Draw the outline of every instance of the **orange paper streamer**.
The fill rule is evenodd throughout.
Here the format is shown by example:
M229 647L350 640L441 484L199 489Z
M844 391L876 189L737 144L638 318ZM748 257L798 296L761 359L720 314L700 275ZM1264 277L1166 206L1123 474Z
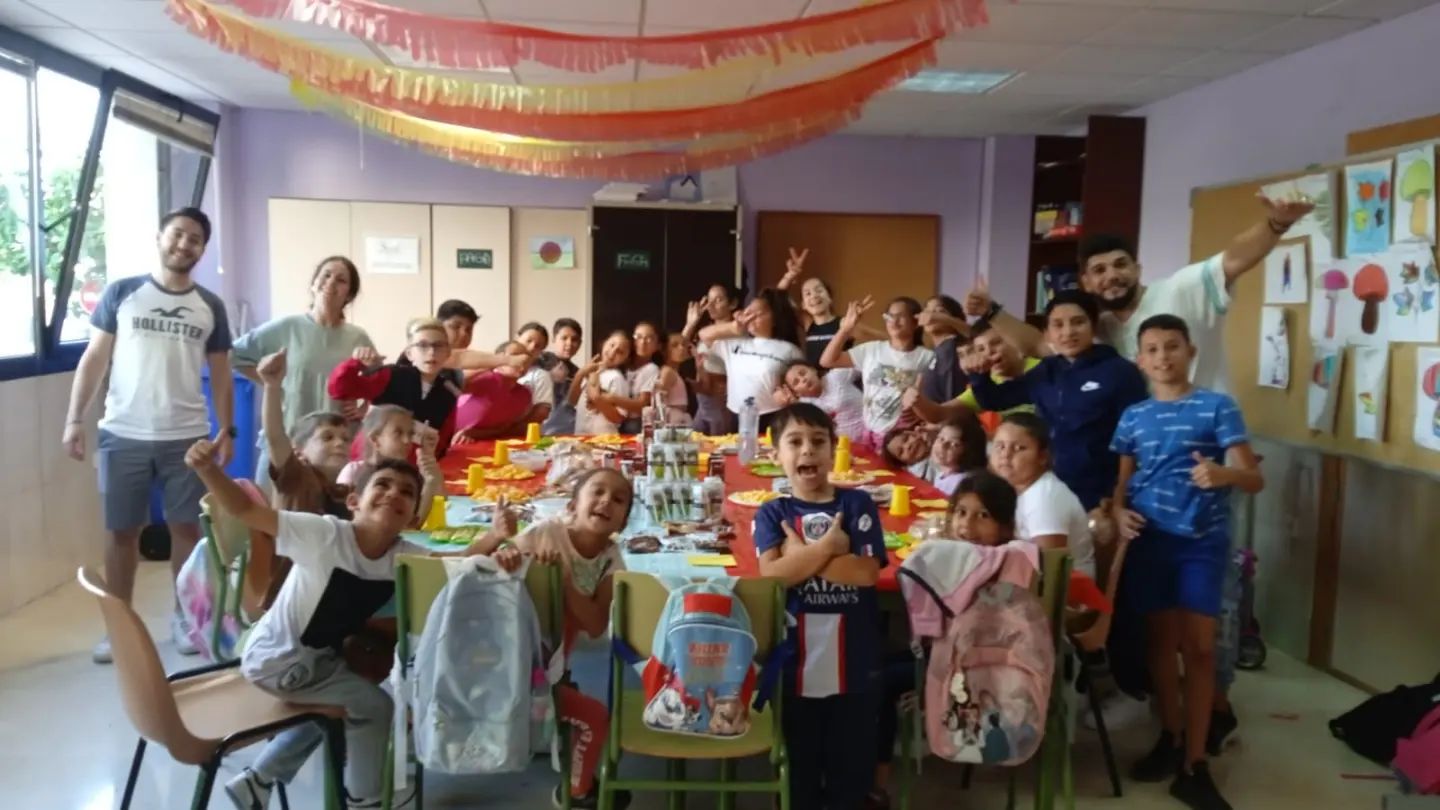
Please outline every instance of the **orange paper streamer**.
M591 73L635 60L661 65L700 68L743 56L838 52L864 44L940 39L956 30L988 23L985 0L896 0L782 22L661 37L608 37L580 35L476 19L433 15L368 0L231 0L230 4L255 17L303 22L334 29L379 45L401 49L422 64L457 69L512 67L527 60L570 71Z

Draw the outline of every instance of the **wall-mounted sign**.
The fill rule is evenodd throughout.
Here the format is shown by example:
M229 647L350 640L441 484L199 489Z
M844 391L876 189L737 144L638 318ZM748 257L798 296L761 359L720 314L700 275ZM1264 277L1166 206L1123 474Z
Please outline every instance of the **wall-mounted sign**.
M420 274L420 241L418 237L391 237L367 236L365 240L365 270L373 274Z
M531 238L530 247L532 269L571 269L575 268L574 247L573 237L553 236L539 236Z
M615 267L616 271L647 271L651 269L651 253L647 250L633 250L631 251L620 251L616 253Z
M493 269L493 251L489 249L461 248L457 250L456 264L458 269L467 269L486 270Z

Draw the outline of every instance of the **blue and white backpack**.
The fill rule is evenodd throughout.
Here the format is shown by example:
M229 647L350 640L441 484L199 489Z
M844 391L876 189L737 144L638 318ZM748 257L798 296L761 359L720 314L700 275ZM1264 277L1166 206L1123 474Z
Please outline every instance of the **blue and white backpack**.
M745 606L733 591L734 579L720 578L702 582L660 579L671 590L655 631L650 659L643 661L619 639L615 640L616 654L640 670L646 702L642 720L649 729L670 733L728 738L742 736L749 731L752 697L756 711L764 707L778 673L782 645L778 645L761 668L754 665L757 644Z

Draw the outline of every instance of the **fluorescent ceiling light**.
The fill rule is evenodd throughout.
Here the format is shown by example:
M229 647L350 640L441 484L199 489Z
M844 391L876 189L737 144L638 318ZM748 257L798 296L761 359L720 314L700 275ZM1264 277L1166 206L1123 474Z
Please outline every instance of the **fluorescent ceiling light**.
M899 84L896 89L907 91L965 94L982 94L993 89L1016 75L1014 71L973 71L923 70Z

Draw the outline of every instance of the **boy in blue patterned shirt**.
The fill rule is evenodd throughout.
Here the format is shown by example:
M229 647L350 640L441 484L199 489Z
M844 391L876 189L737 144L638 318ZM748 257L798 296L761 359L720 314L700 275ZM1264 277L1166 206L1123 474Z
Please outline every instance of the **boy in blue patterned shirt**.
M1110 448L1120 456L1120 471L1114 499L1115 520L1129 545L1123 573L1134 592L1134 607L1145 615L1149 669L1164 728L1153 750L1131 770L1136 781L1161 781L1174 775L1170 793L1195 810L1231 810L1209 775L1205 749L1215 686L1215 629L1229 556L1228 503L1231 487L1254 494L1264 485L1237 403L1227 395L1192 386L1188 372L1195 354L1186 323L1174 315L1156 315L1140 325L1138 364L1151 383L1152 398L1128 407L1121 418ZM1184 716L1181 711L1181 680L1177 657L1184 659Z

